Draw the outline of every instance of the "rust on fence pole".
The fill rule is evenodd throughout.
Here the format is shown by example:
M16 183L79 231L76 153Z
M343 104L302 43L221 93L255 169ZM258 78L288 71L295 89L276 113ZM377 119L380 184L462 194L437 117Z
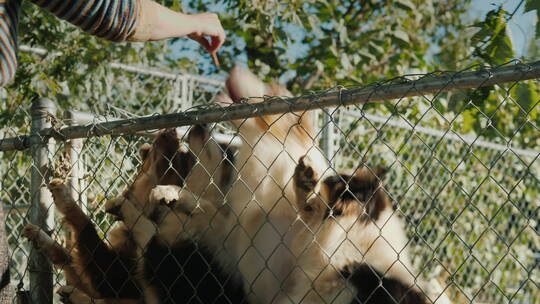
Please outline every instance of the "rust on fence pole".
M48 232L53 226L54 222L54 214L52 197L46 186L52 171L49 152L52 151L52 139L46 139L31 145L32 164L31 171L31 192L30 223L40 227L43 230ZM43 255L36 250L32 249L30 253L29 261L30 287L29 291L31 303L52 303L53 289L53 278L51 262ZM54 103L48 99L42 98L37 100L32 104L31 113L32 117L31 132L32 136L38 134L43 130L51 127L50 119L55 115L56 107Z

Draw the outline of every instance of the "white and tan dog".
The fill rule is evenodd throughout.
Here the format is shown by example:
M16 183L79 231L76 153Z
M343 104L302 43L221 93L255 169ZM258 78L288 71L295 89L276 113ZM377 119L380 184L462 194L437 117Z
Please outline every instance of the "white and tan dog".
M301 156L308 155L319 172L324 172L327 168L327 162L318 147L312 112L262 116L233 122L238 130L243 143L239 150L235 165L238 171L237 177L227 198L234 215L230 220L232 240L227 243L229 251L234 252L237 263L244 282L244 288L247 292L251 303L272 303L288 295L283 291L287 289L283 284L297 263L296 258L291 250L294 238L298 232L295 224L297 217L297 208L294 203L296 199L292 177L298 160ZM278 84L265 84L247 70L237 67L232 70L226 83L229 96L221 95L217 101L224 103L240 103L244 98L266 96L292 96L290 92ZM258 99L246 99L248 103L258 102Z
M333 174L318 147L313 120L309 113L289 113L281 115L265 116L233 122L243 142L235 162L237 176L226 199L232 211L228 217L215 216L215 211L211 212L215 225L210 225L202 212L193 222L194 230L203 229L212 237L198 239L215 250L227 252L227 257L218 255L224 265L238 266L250 303L353 303L359 299L386 299L384 295L365 293L376 286L386 284L392 298L404 300L412 298L408 303L423 303L422 295L415 286L416 274L412 270L406 248L407 240L401 219L395 215L387 196L381 188L382 171L359 170L355 175L339 175L324 177ZM228 96L222 94L217 101L227 104L237 103L252 96L291 96L288 91L276 84L266 85L247 70L234 68L227 82ZM297 168L309 168L313 178L307 182L313 186L307 190L298 185L302 171ZM355 188L355 195L363 195L362 199L342 199L343 188ZM322 210L333 210L333 217L322 216ZM304 164L304 160L309 160L309 166ZM310 208L318 212L306 212ZM254 98L246 102L256 102ZM332 178L342 180L332 182ZM372 200L368 194L376 196Z
M308 158L303 157L299 161L294 176L300 213L306 228L297 235L295 244L292 248L297 258L297 267L286 285L291 286L290 300L283 303L370 303L384 304L399 303L406 304L419 303L428 303L417 281L420 281L411 264L407 246L408 242L405 233L403 220L395 213L386 190L382 182L386 174L386 169L379 167L371 168L367 167L359 168L352 174L339 174L319 179L320 173L313 169Z

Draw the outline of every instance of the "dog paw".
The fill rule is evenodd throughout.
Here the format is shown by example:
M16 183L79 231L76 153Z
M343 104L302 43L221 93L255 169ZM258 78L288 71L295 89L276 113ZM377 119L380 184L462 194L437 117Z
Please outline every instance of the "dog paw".
M296 186L300 189L306 192L310 192L313 191L316 185L319 178L318 174L314 171L312 164L312 160L307 156L302 156L299 160L295 170L293 179Z
M21 233L21 235L27 238L32 241L39 238L39 233L40 235L41 230L38 226L31 224L27 224L23 229Z
M34 247L35 248L44 254L56 265L61 265L69 262L71 259L68 253L61 246L39 227L32 224L28 224L22 229L21 235L31 241Z
M67 187L64 183L62 179L56 178L49 183L48 187L52 194L56 208L62 213L65 214L69 209L75 205L75 203L70 195Z
M122 219L121 208L125 198L121 196L110 200L107 200L104 205L104 208L105 212L110 214L116 217L115 220L120 220Z
M171 206L175 204L179 200L181 188L177 186L171 185L158 185L152 189L149 196L149 200L151 204L158 204Z
M60 300L62 303L69 304L86 304L97 303L99 302L94 302L91 298L80 290L72 286L67 285L69 286L63 286L59 288L58 288L56 292L60 295Z
M39 227L35 225L31 224L27 224L22 230L21 235L31 241L36 249L46 251L50 248L54 246L55 242L52 238L48 235Z

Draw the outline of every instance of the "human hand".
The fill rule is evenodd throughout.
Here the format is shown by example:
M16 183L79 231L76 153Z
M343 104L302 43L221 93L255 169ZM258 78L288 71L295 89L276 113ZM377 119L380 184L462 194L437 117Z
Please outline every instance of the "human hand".
M225 41L226 35L217 15L213 13L204 13L200 14L190 15L195 31L189 34L188 37L196 41L207 50L207 52L211 55L215 65L219 67L219 62L217 56L217 52Z
M142 14L133 34L129 39L131 41L150 41L181 37L186 35L190 38L196 41L210 53L216 66L220 66L216 54L224 42L226 35L217 15L213 13L187 14L171 10L151 0L142 0L140 10Z

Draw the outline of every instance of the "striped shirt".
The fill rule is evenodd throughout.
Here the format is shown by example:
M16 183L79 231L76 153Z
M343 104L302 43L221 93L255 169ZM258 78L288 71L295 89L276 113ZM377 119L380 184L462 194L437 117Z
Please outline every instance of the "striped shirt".
M117 42L129 40L135 31L139 14L141 0L28 0L49 11L58 17L71 23L79 27L86 32L108 40ZM0 87L8 84L13 78L15 74L17 66L17 26L19 18L20 5L22 0L0 0Z

